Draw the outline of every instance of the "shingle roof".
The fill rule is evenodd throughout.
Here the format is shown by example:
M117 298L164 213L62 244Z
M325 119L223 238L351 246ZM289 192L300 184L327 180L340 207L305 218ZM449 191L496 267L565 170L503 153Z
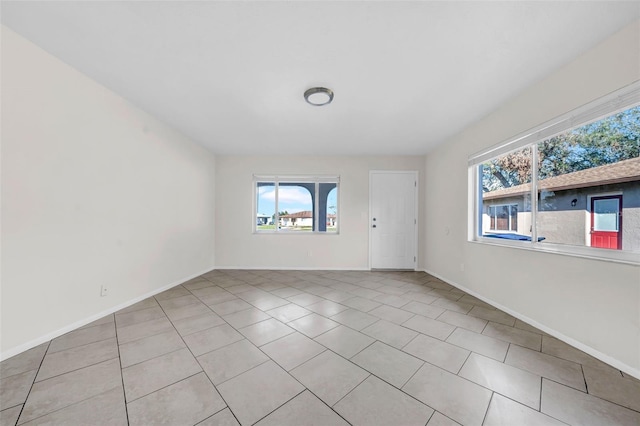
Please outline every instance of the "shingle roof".
M597 186L603 185L636 181L640 181L640 157L606 165L553 177L538 181L538 188L549 191L552 190L556 191ZM485 200L504 198L510 196L522 195L531 191L531 183L516 186L484 193L482 198Z
M299 212L293 213L286 215L281 215L280 218L313 218L313 214L312 211L303 211ZM335 214L327 214L328 219L329 218L335 218Z

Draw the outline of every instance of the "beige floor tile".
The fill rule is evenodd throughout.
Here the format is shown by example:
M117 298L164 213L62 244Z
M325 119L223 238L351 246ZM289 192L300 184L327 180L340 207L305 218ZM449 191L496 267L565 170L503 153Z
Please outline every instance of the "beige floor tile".
M402 324L404 327L412 329L426 335L442 340L446 340L457 327L429 318L418 315L416 315L411 318Z
M426 363L421 368L407 383L402 390L450 418L463 425L468 426L481 425L491 398L492 392L485 388L430 364Z
M328 300L322 300L322 301L306 306L307 309L323 316L328 317L339 313L349 308L348 307L332 301Z
M546 414L568 424L586 426L618 425L623 426L637 426L640 422L640 413L609 402L543 378L542 389L542 398L541 411Z
M116 324L118 328L131 325L142 322L147 321L154 319L167 317L163 311L159 306L153 307L139 310L132 312L121 314L116 314L115 317Z
M231 411L227 407L219 412L200 423L196 426L238 426L240 425L236 419Z
M513 367L478 354L472 353L460 371L459 376L485 387L516 401L526 405L539 411L540 403L541 377L520 369Z
M469 355L469 351L431 337L420 334L401 350L418 358L456 374L460 369Z
M155 295L156 300L160 301L192 294L185 288L180 285L179 285L167 290Z
M255 346L247 340L242 340L229 345L196 358L212 382L217 385L236 376L269 360L267 356Z
M457 328L446 340L447 342L477 353L497 360L503 362L509 348L509 343L498 339L480 334L461 328Z
M344 305L362 312L368 312L373 309L374 309L382 304L359 296L355 296L340 302Z
M118 358L118 346L114 337L110 339L101 341L53 353L47 353L38 372L36 379L37 382L75 370L76 370L112 359Z
M267 311L266 313L282 322L289 322L297 319L307 315L311 313L309 310L297 305L293 303L289 303L289 304L278 307Z
M340 324L336 322L317 314L313 313L290 322L287 325L312 338L316 337L321 334L340 325Z
M511 345L505 361L505 363L532 373L569 386L584 392L587 391L581 365L576 363L525 348L515 345Z
M446 310L444 307L434 306L417 301L413 301L401 307L403 310L417 314L426 317L434 319L443 314Z
M466 303L455 301L445 298L440 298L431 303L433 306L437 306L456 312L460 313L465 314L469 313L474 307L474 305Z
M183 337L184 341L192 352L196 357L206 353L243 339L243 336L226 323L222 325L191 334Z
M15 426L18 420L20 414L22 410L23 405L18 405L11 408L4 409L4 406L0 414L0 426Z
M348 284L341 285L335 286L332 288L338 288L342 289L333 291L323 294L323 297L328 300L338 303L342 303L344 301L354 296L346 291Z
M482 426L511 426L515 425L522 426L561 426L566 424L530 408L498 394L494 394L492 398L486 418Z
M187 295L173 298L169 299L160 300L158 303L162 306L163 309L172 309L191 305L201 303L200 300L191 294Z
M385 344L377 341L352 358L351 361L389 383L400 389L409 379L424 363L423 361Z
M165 316L159 318L134 324L127 326L117 328L117 338L120 345L134 341L139 339L148 337L166 332L172 331L174 327L167 317Z
M90 398L86 399L25 423L20 423L26 425L50 426L69 425L120 425L124 426L128 424L123 391L121 385L110 390Z
M605 368L598 366L584 365L583 368L589 394L640 412L640 381L630 378L621 376L620 372L616 371L611 368Z
M129 424L133 426L137 425L180 424L196 424L223 409L226 405L212 384L204 373L200 373L141 398L129 403L127 407L129 418Z
M220 317L212 312L209 312L204 314L186 318L179 320L173 322L173 325L178 332L183 337L194 333L225 324L225 321Z
M200 366L189 350L185 348L129 367L122 370L122 380L124 384L125 393L127 402L130 402L150 393L202 371Z
M293 296L287 298L289 301L301 306L305 307L312 304L317 303L325 299L315 295L304 292L303 293Z
M288 371L298 366L326 350L325 347L300 333L295 332L261 347L261 350L269 356L283 368Z
M78 328L78 329L89 328L94 326L99 325L110 323L115 323L115 316L114 314L110 314L103 317L89 323L83 326Z
M276 319L272 318L237 330L242 334L256 346L261 346L265 344L294 332L295 330L282 323Z
M50 342L47 342L0 362L0 379L32 370L37 370L41 364Z
M461 327L473 332L477 333L481 333L489 321L482 319L459 313L447 310L437 317L437 320L459 327Z
M217 291L207 295L198 296L201 302L209 306L213 306L224 302L234 300L239 298L237 296L225 290L221 291Z
M255 323L266 320L272 318L262 311L256 308L252 308L244 310L223 316L224 320L237 329L242 328Z
M338 322L351 328L359 331L368 326L378 321L379 318L369 314L353 309L348 309L337 314L331 317L331 319Z
M292 370L290 373L313 393L331 407L365 379L369 373L352 363L330 351L326 351Z
M374 342L374 339L366 335L342 325L340 325L315 338L316 341L340 355L346 358L350 358Z
M208 287L214 287L215 285L210 281L204 278L195 278L193 279L181 284L182 286L190 291Z
M31 370L3 378L0 382L0 406L3 410L14 406L22 404L25 402L36 377L37 370Z
M399 308L412 301L411 300L400 295L403 293L401 292L397 294L384 294L374 297L373 301L379 302L392 307Z
M509 326L513 326L515 323L515 318L510 315L498 310L493 309L489 309L478 306L474 306L468 314L471 316L480 318L497 323Z
M369 314L390 322L397 324L401 324L408 320L414 316L414 314L410 312L390 306L382 305L370 311L369 310Z
M225 315L252 308L253 306L247 302L239 298L229 300L218 304L209 305L214 312L219 315Z
M276 308L280 306L283 306L290 303L288 300L275 296L268 294L266 296L250 301L249 302L255 307L264 311ZM243 297L240 294L239 297Z
M542 336L538 334L497 323L489 322L481 334L502 340L537 351L540 351L541 347Z
M190 305L173 308L169 308L165 309L166 316L173 322L183 319L200 315L206 314L211 312L211 309L203 303L199 302Z
M433 413L434 410L419 402L397 389L374 376L370 376L334 406L335 410L353 425L373 426L404 425L424 425Z
M468 303L485 308L486 309L495 310L496 308L489 304L473 296L466 294L465 294L458 300L461 302Z
M428 294L426 287L423 291L412 291L404 294L403 297L414 301L429 305L439 298Z
M256 426L273 426L294 425L317 426L348 426L349 424L319 399L307 390L297 396L279 408L257 423Z
M542 352L551 355L567 360L575 362L583 365L606 366L603 362L589 355L584 352L550 336L544 335L542 338Z
M76 403L122 386L122 381L119 362L116 358L108 361L48 379L34 384L27 400L20 418L21 423L26 422L49 413L53 412Z
M385 294L370 288L360 288L352 290L351 289L350 293L355 295L356 296L372 300L372 302L375 297ZM374 283L371 285L376 285L379 283ZM359 283L361 285L365 283Z
M271 291L271 293L277 296L282 298L286 298L294 296L302 293L302 291L298 289L291 287L282 287L282 288L275 290Z
M150 359L159 356L169 353L184 347L185 345L182 339L174 329L169 331L144 338L120 345L119 349L122 368L124 368Z
M108 323L85 329L78 329L52 340L48 350L49 354L104 340L116 337L115 323Z
M272 361L268 361L242 374L219 385L218 390L234 414L242 425L250 425L264 417L303 391L304 387Z
M459 426L459 423L456 422L442 414L436 411L432 416L427 424L427 426Z
M400 349L418 335L417 332L384 320L379 320L379 321L361 330L364 333L378 340Z

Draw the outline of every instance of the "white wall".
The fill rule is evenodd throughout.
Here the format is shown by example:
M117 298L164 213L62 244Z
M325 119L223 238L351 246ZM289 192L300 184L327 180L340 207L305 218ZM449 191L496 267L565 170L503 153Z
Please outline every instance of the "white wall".
M467 242L467 160L468 156L640 79L640 22L636 22L524 92L501 108L428 154L426 158L426 182L443 182L425 187L425 202L427 206L459 206L454 209L428 208L426 216L426 241L424 255L425 269L503 306L519 316L529 318L571 343L575 343L633 375L640 378L640 267L636 266L478 244ZM451 233L445 236L444 227L450 227Z
M424 174L424 156L406 157L248 157L216 156L216 268L252 268L329 269L368 269L369 207L369 170L418 170L421 181ZM255 219L253 208L253 174L325 174L340 175L339 204L338 221L340 229L339 235L323 234L252 234L252 224ZM420 215L425 214L421 207ZM419 237L420 247L423 240ZM313 256L307 256L310 250Z
M215 160L212 154L11 31L2 27L2 162L1 347L1 357L5 358L132 300L211 269L214 264L214 196ZM108 286L109 296L99 297L100 285Z

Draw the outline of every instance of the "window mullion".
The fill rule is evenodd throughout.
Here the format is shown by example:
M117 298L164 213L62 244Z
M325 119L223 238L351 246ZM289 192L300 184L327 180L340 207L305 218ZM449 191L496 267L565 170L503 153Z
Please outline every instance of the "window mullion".
M275 181L275 212L274 227L274 231L277 232L279 231L279 218L280 220L279 213L279 181L277 178Z
M538 145L534 143L531 147L532 162L531 160L531 191L530 195L531 199L531 240L532 244L537 244L538 242L537 222L538 200L537 192L538 174Z

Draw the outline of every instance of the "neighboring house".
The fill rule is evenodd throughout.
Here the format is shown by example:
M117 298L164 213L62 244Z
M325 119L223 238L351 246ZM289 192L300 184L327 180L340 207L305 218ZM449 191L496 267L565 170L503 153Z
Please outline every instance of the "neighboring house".
M302 211L298 212L280 216L280 226L285 227L313 227L313 215L312 211Z
M545 179L538 182L540 191L538 204L538 234L545 238L545 242L635 251L640 251L640 157L615 163ZM483 234L500 233L513 233L530 235L531 221L530 183L484 193L483 198L482 226Z
M313 227L313 211L303 211L280 216L280 227ZM327 227L336 227L336 214L327 214Z
M267 225L271 218L271 216L259 213L256 216L256 221L257 225Z

